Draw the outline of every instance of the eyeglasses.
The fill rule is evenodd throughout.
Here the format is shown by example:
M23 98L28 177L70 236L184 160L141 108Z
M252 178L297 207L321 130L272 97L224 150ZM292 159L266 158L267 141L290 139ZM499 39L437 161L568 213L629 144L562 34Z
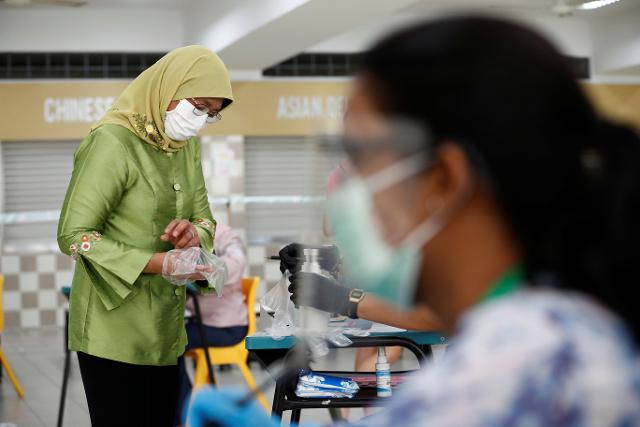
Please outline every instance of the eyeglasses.
M210 124L218 122L223 119L219 112L210 112L208 108L202 104L197 103L195 99L192 98L188 100L194 105L193 114L200 117L206 115L207 115L206 122Z

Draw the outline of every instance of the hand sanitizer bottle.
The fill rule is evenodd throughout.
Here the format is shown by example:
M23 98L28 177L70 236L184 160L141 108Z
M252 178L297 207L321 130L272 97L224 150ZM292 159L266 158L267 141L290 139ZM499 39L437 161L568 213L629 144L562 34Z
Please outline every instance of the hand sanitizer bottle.
M378 347L378 353L376 367L376 372L377 394L378 397L390 397L392 394L391 385L391 381L390 366L386 356L385 347Z

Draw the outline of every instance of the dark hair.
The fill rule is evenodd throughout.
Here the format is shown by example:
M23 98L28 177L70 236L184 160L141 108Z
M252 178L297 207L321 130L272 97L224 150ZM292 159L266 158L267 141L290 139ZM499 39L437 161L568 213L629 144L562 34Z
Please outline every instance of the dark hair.
M640 337L639 310L635 308L636 263L640 262L640 140L632 130L605 121L596 114L570 71L566 60L550 42L533 31L516 24L492 18L468 16L442 19L403 30L382 40L362 57L361 72L374 83L376 100L384 111L422 122L432 130L438 140L466 141L479 154L491 180L492 189L525 253L524 265L526 274L533 285L539 275L553 274L561 287L578 290L595 297L626 320L636 338Z

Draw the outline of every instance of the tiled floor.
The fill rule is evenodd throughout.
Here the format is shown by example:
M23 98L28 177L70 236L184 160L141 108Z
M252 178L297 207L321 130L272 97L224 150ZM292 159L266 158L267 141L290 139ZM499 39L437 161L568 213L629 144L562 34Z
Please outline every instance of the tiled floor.
M62 330L58 328L44 328L40 329L5 331L2 337L2 346L9 361L24 387L26 395L24 400L18 399L9 380L4 375L0 389L0 427L9 427L13 424L19 427L56 427L63 363ZM65 412L64 425L68 427L86 427L90 425L86 402L77 364L77 360L74 355ZM348 370L352 367L354 354L352 349L341 349L330 354L316 363L314 369L341 369ZM219 376L222 385L245 385L238 371L232 370L223 372ZM303 411L302 421L329 422L328 412L324 410ZM413 369L416 365L412 356L404 356L393 368L400 369ZM266 377L266 373L253 364L252 371L258 382ZM351 410L351 418L362 416L362 410ZM273 388L265 394L270 401L273 393Z

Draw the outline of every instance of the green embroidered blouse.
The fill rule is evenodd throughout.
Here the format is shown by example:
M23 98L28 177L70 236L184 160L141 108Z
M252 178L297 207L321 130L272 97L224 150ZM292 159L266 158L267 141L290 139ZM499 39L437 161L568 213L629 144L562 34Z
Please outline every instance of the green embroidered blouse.
M143 270L153 253L171 250L172 245L159 239L164 229L172 219L189 219L196 227L203 248L212 252L215 224L210 211L201 165L200 144L192 138L185 147L174 153L166 153L144 142L131 131L119 125L105 124L91 132L75 152L73 174L66 195L58 227L58 242L61 250L76 259L70 302L69 321L69 349L108 359L140 365L172 365L184 351L186 340L184 325L185 287L174 287L160 275L144 274Z

